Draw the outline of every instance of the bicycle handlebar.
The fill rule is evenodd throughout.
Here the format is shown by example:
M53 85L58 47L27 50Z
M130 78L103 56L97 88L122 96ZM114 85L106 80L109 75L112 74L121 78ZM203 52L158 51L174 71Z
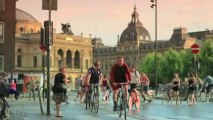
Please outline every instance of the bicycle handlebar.
M129 83L124 82L126 83L114 83L112 84L119 85L127 85Z

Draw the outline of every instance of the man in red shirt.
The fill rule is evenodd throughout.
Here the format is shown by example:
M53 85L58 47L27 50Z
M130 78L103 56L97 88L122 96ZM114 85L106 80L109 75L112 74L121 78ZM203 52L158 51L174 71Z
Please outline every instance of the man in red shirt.
M128 94L128 83L132 80L131 78L131 74L128 66L125 62L124 64L124 58L122 57L118 57L117 59L117 63L113 65L113 66L110 73L110 77L112 84L113 92L113 96L114 106L113 111L117 111L117 100L118 88L122 87L121 86L121 85L115 83L125 83L127 84L123 85L124 89L124 92L126 100L127 100Z

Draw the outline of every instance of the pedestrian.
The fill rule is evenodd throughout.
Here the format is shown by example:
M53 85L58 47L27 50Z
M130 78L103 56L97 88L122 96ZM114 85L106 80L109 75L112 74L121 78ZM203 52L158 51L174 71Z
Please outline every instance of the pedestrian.
M67 84L68 81L66 77L66 72L67 72L65 67L61 67L63 68L60 68L59 73L56 74L54 78L54 84L52 89L53 91L53 100L56 104L56 117L63 117L62 113L60 113L61 103L64 102L65 102L65 91L66 89L63 84Z
M109 80L108 76L104 75L102 82L102 86L100 87L102 87L103 97L102 101L103 103L104 104L109 102L109 91L110 89Z
M35 90L37 86L36 81L36 79L35 81L33 75L32 77L31 75L30 80L26 85L28 89L29 95L29 100L31 100L31 93L35 102Z
M43 89L43 99L44 101L47 97L47 80L44 80Z
M146 97L145 96L149 97L149 89L150 81L147 75L143 72L140 78L141 93L141 95L143 98L143 102L147 101L146 100Z
M82 85L82 81L83 82L81 74L79 77L77 77L75 81L76 83L77 95L74 101L75 101L75 103L79 96L80 100L81 103L82 99L82 87L81 89Z
M17 101L19 94L18 90L17 92L16 84L14 80L11 80L11 82L9 86L10 86L9 89L9 95L12 95L12 100L16 99Z
M125 98L127 104L128 91L128 87L129 81L130 83L132 79L131 76L130 70L128 66L124 61L124 58L122 57L118 57L117 59L117 63L113 65L111 70L110 73L110 78L112 82L113 94L113 98L114 104L113 111L117 111L118 109L117 100L118 100L117 96L118 98L118 89L122 86L115 83L125 83L127 84L123 85Z

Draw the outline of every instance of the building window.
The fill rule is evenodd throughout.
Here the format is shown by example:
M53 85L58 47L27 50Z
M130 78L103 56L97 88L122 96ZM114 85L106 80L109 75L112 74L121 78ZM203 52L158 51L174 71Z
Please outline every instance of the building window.
M80 52L78 51L75 52L74 61L74 66L75 64L74 68L76 69L80 69Z
M20 31L21 33L25 30L24 29L23 27L20 27Z
M0 72L3 72L4 70L4 56L0 56Z
M33 56L33 67L37 67L37 56Z
M66 54L66 66L67 68L71 68L72 66L72 54L70 50L68 50Z
M86 59L85 64L85 69L88 69L89 67L89 61L90 60Z
M17 67L22 67L22 55L17 55Z
M0 43L4 43L4 22L1 22L0 20Z
M5 9L5 0L0 0L0 11L6 10Z

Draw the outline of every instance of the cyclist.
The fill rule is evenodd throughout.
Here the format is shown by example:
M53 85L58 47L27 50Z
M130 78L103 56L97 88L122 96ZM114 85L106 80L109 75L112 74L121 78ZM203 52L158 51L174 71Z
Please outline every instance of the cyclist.
M89 87L90 84L100 84L102 80L102 74L100 68L100 62L95 62L93 66L88 69L86 76L86 86L84 86L89 88L89 92L91 95L92 91L92 88ZM99 96L99 93L98 94Z
M213 88L213 77L209 75L207 76L206 76L204 80L204 84L202 90L203 92L206 88L207 91L207 95L209 93L211 88Z
M180 79L178 73L174 73L174 77L172 81L173 86L172 87L169 91L168 96L169 96L169 100L171 100L172 93L173 94L175 93L173 92L178 92L179 90L180 83Z
M193 73L190 72L188 76L188 91L189 93L187 94L191 94L191 98L192 102L191 104L195 104L195 98L194 94L196 89L197 89L197 84L196 86L197 82L196 79Z
M126 101L127 103L128 91L128 85L126 85L132 80L130 71L128 66L125 62L124 64L124 58L122 57L118 57L117 59L117 63L113 65L111 70L110 73L110 77L112 84L113 92L113 96L114 106L113 111L117 111L118 107L117 102L117 98L118 90L121 86L122 85L118 85L115 83L124 83L126 82L127 84L122 86L125 88L124 89L125 99L126 97Z

